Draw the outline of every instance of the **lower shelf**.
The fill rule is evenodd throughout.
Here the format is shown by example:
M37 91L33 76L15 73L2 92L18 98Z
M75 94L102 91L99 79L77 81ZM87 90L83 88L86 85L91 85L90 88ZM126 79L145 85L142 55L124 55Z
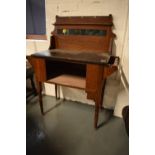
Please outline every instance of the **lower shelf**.
M56 84L69 87L81 89L85 89L86 87L86 80L84 77L76 76L63 74L59 76L58 76L47 81L45 82L49 83Z

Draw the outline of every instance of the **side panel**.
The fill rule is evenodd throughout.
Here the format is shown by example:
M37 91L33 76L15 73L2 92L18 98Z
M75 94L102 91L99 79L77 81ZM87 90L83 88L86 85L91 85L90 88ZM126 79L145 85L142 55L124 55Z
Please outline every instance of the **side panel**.
M92 99L96 101L96 100L100 100L101 96L100 95L102 91L103 83L104 79L103 81L103 75L104 67L99 65L89 64L87 65L86 78L86 87L87 97L88 99Z
M36 58L32 57L32 61L35 74L36 80L39 82L45 82L47 80L46 75L46 67L45 60L41 58Z

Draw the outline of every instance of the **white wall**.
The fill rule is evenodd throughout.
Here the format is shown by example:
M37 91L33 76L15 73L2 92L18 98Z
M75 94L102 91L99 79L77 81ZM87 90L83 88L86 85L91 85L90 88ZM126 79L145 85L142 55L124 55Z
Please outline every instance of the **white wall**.
M35 41L27 41L26 45L27 49L26 48L27 52L28 55L34 53L34 52L48 49L49 45L49 42L50 34L53 29L53 25L51 24L55 22L55 17L56 15L65 16L97 16L113 14L114 29L113 31L117 36L117 37L115 41L116 47L116 55L122 57L122 63L121 63L123 66L124 72L128 80L128 67L127 63L128 59L128 39L127 35L128 13L128 0L46 0L46 24L47 34L48 40L46 41L41 42ZM114 85L111 85L112 82L108 82L106 90L106 94L104 100L108 100L103 104L108 104L106 105L110 107L114 107L116 96L117 91L118 91L117 87L119 87L119 81L115 80L115 76L112 77L107 80L113 80ZM62 87L61 91L65 94L66 97L87 103L92 104L93 104L93 102L86 99L86 95L84 91L74 90L76 89L66 88ZM54 95L54 87L48 84L45 85L45 90L46 94L50 95ZM113 92L113 97L109 94Z
M129 40L129 35L128 22L127 23L125 36L123 49L122 53L122 57L121 61L122 69L126 77L127 82L129 83L129 48L128 44Z

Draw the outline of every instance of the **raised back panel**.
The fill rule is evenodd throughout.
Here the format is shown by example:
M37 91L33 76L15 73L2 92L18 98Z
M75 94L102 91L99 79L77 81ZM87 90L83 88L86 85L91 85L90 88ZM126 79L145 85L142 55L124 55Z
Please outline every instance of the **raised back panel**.
M112 32L112 27L113 25L112 20L112 16L111 15L107 16L87 17L62 17L56 16L55 28L53 32L52 31L54 46L50 46L60 49L88 52L111 52L111 47L113 39L115 36Z

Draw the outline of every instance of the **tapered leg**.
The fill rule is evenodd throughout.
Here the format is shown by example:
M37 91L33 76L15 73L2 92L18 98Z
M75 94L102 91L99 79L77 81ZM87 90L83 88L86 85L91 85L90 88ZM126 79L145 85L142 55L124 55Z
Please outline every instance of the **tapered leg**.
M99 90L98 88L98 92L96 92L95 107L95 113L94 122L94 126L97 130L98 125L99 111L102 107L103 101L104 92L106 81L106 79L104 79L104 80L101 87L100 88Z
M99 102L97 100L95 103L95 111L94 122L94 126L97 130L98 125L99 111L100 107L99 109Z
M56 99L58 99L58 95L57 84L55 84L55 93Z
M42 115L44 115L43 108L42 95L42 83L40 82L38 82L38 88L39 102Z
M106 83L106 79L104 79L103 84L101 95L100 110L101 108L102 110L103 104L103 100L105 87Z
M32 75L30 79L31 81L32 88L33 90L35 95L37 95L37 93L36 88L34 82L33 77Z

